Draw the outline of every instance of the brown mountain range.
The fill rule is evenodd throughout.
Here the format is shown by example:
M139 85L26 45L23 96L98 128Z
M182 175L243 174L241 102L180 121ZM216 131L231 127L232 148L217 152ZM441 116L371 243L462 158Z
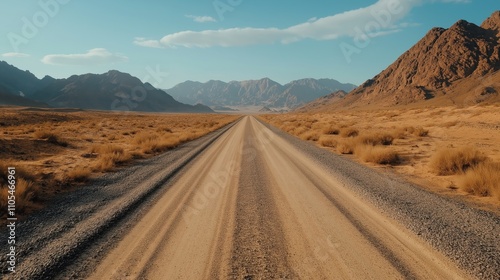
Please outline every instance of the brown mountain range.
M500 11L496 11L480 26L461 20L448 29L440 28L434 28L428 32L424 38L402 55L389 67L373 78L367 81L341 99L335 98L327 101L323 98L315 101L299 109L299 111L321 111L337 109L381 107L391 107L401 105L417 104L434 105L469 105L484 102L500 102Z

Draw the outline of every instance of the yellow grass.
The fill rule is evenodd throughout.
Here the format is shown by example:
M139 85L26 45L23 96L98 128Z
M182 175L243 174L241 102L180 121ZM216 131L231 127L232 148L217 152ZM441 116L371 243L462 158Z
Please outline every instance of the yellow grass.
M458 149L450 148L439 150L431 160L430 166L433 171L438 175L450 175L461 174L468 170L466 169L472 168L483 162L487 160L487 157L482 153L472 147L463 147Z
M469 193L480 196L493 196L500 200L500 163L495 163L489 162L480 164L475 167L468 170L467 171L460 182L459 185L462 189Z
M362 144L355 147L355 154L364 161L372 163L388 165L394 165L398 163L400 159L400 157L398 153L392 149L387 147L375 146Z
M78 112L33 111L14 108L10 109L4 108L0 113L0 118L3 124L0 128L0 195L5 192L6 184L2 177L7 165L15 167L21 181L20 190L27 189L26 194L21 195L18 199L26 199L21 210L27 212L59 191L70 186L76 186L93 176L97 176L101 173L116 170L120 165L132 163L135 158L148 158L213 131L239 118L235 115L201 114L150 114L132 113Z
M359 132L358 130L353 128L347 127L340 130L340 136L345 137L354 137L358 136Z
M398 161L387 160L398 163L390 169L405 176L410 180L441 193L453 194L466 188L450 188L450 186L463 186L464 172L473 178L475 168L470 168L481 164L486 154L491 162L500 162L500 137L498 104L489 106L455 107L408 108L338 111L330 113L313 113L261 115L261 119L291 134L304 139L317 133L319 136L316 142L319 146L362 162L386 162L378 153L387 154L395 160L394 153L400 157ZM452 153L442 152L448 147L455 151L460 150L452 147L467 147L472 147L475 152ZM385 144L389 150L380 150ZM371 149L363 146L371 146L377 149ZM452 174L444 176L436 174ZM314 142L315 137L309 139ZM488 199L484 203L490 203Z

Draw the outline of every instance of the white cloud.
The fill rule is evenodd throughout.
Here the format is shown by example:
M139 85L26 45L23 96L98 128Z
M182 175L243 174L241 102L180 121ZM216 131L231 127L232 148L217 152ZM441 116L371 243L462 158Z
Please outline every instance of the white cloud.
M160 43L156 40L149 40L145 38L141 37L136 37L134 40L134 44L141 46L155 48L160 48L162 47Z
M21 58L30 57L30 55L25 53L11 52L7 53L2 54L3 57L10 57Z
M202 23L211 22L216 22L218 21L214 18L210 16L202 16L186 15L185 17L192 19L196 22Z
M159 40L134 40L135 44L148 47L196 47L203 48L217 46L225 47L280 43L287 44L307 39L318 40L332 40L342 37L357 37L360 33L373 34L380 36L398 32L400 28L396 23L405 17L414 6L419 4L424 0L379 0L374 5L322 18L313 18L303 23L282 29L274 28L237 28L197 31L183 31L167 35Z
M87 53L81 54L57 54L47 55L43 57L42 62L46 64L61 65L91 65L108 64L112 63L128 61L127 57L120 54L114 54L110 52L103 48L97 48L89 50Z

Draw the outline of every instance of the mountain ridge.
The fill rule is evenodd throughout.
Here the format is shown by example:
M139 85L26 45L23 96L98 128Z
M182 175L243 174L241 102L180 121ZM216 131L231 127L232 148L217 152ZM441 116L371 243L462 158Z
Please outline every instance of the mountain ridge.
M64 79L55 79L49 76L39 79L29 71L24 71L3 61L0 61L0 105L66 108L75 108L95 110L139 111L150 112L175 112L198 113L210 113L214 111L205 105L189 105L178 102L167 93L154 87L148 83L143 83L136 77L114 69L102 74L91 74L73 75Z
M337 90L342 89L347 91L352 89L356 86L349 83L344 84L332 79L318 79L308 78L292 81L284 85L266 77L258 80L250 80L225 82L218 80L211 80L204 83L192 81L187 81L179 84L167 90L172 96L182 102L190 104L201 103L210 106L265 106L281 108L285 107L292 108L299 106L317 98Z
M390 107L431 101L436 104L473 104L497 99L500 88L496 83L496 74L500 69L500 12L496 11L479 26L461 19L447 29L437 27L431 29L424 37L384 70L374 77L368 80L341 99L329 103L324 106L315 106L315 110L345 109L367 107ZM484 88L489 88L486 95L470 97L478 92L484 92ZM473 92L466 92L465 88L474 88ZM487 76L491 78L484 79Z

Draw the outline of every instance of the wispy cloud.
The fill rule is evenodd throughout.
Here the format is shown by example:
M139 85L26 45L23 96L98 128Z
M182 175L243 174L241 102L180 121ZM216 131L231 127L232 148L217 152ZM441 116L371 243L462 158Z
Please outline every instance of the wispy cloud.
M195 31L190 30L169 34L158 40L141 38L135 38L134 43L141 46L158 48L193 47L204 48L218 46L224 47L243 46L263 44L287 44L308 39L313 40L333 40L343 37L358 37L362 32L374 36L382 36L398 32L405 28L414 26L417 24L399 23L414 7L427 2L462 3L470 2L467 0L378 0L377 2L369 6L321 18L312 18L303 23L281 29L272 27L266 28L238 27L227 29ZM187 16L196 20L196 16Z
M112 63L128 61L128 59L126 56L119 54L114 54L103 48L97 48L89 50L87 53L81 54L55 54L47 55L43 57L42 62L46 64L61 65L93 65L108 64Z
M201 23L212 22L216 22L218 21L214 18L210 16L201 16L189 15L184 16L191 19L193 19L193 21Z
M225 47L280 43L287 44L307 39L318 40L332 40L346 36L353 37L358 36L361 29L362 33L367 25L372 28L366 33L375 34L381 36L400 31L395 28L397 22L404 18L414 6L420 4L421 0L407 0L403 1L385 0L379 0L374 5L322 18L312 18L305 22L284 29L274 28L235 28L215 30L193 31L183 31L167 35L159 40L134 40L135 44L148 47L162 47L166 48L181 47L196 47L203 48L217 46ZM373 23L378 24L373 28Z
M2 54L2 57L8 57L23 58L30 57L30 55L25 53L11 52L7 53Z

